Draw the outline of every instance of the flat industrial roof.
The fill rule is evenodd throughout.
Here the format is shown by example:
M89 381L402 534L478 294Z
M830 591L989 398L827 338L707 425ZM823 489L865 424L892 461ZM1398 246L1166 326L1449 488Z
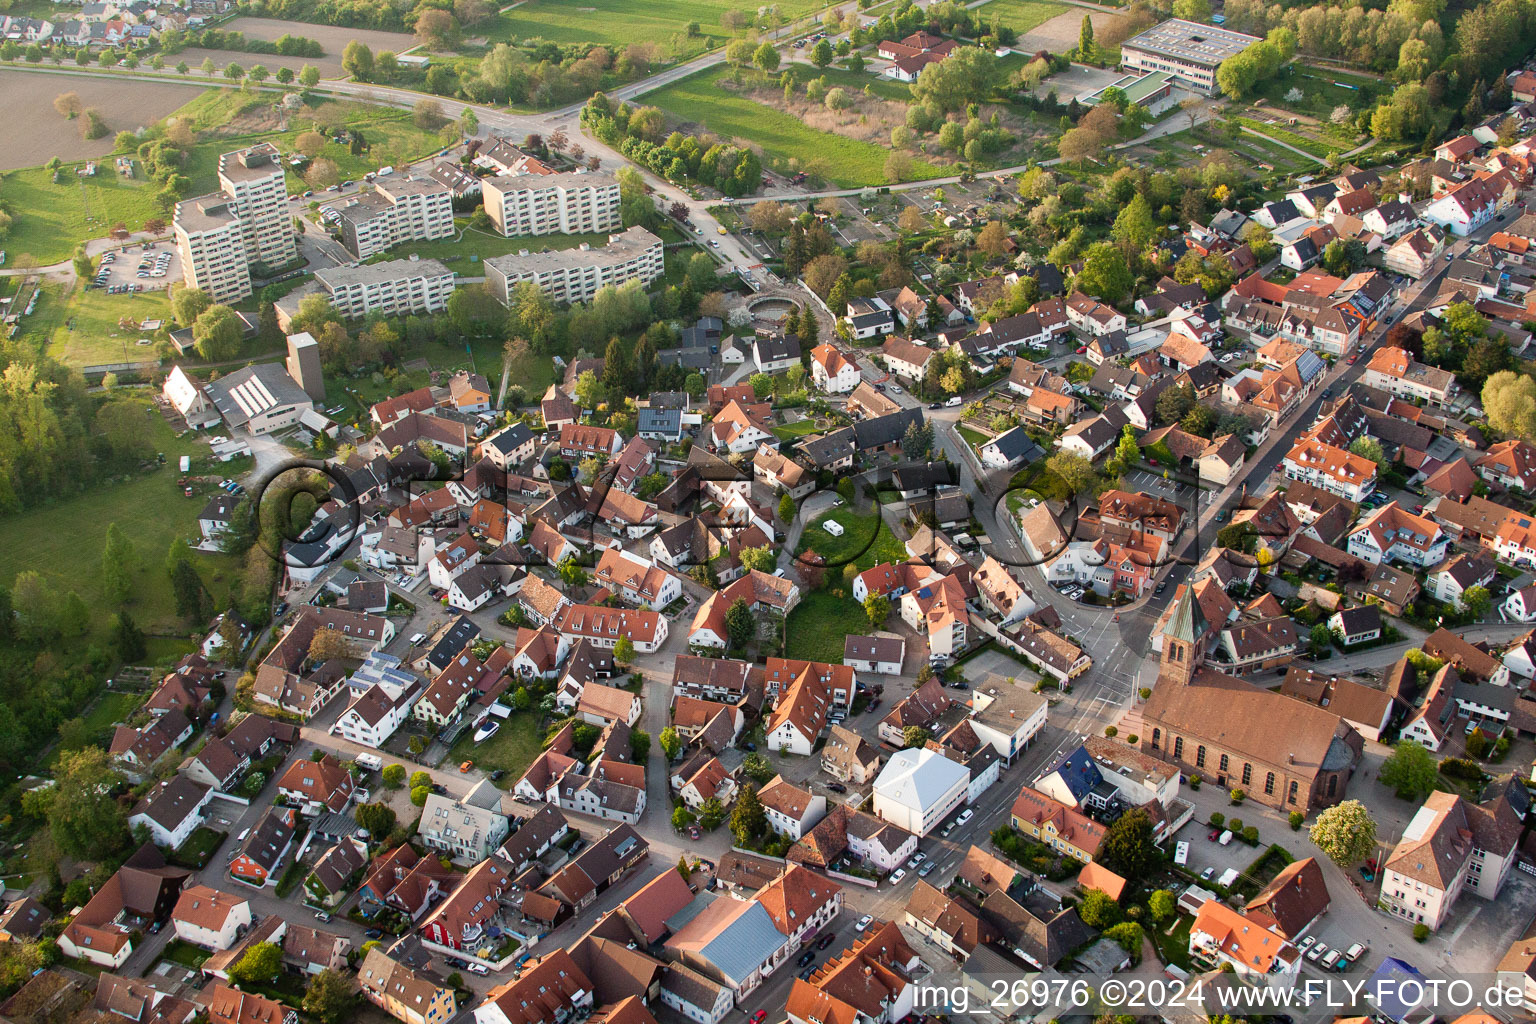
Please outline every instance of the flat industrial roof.
M1219 27L1178 19L1169 19L1125 41L1121 48L1131 47L1200 64L1217 65L1240 52L1251 44L1260 41L1257 37Z

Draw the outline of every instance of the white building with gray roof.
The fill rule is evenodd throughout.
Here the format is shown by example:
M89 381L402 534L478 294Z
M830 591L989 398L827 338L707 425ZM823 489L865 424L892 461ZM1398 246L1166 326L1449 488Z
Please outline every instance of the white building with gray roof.
M663 273L663 245L660 238L640 226L635 226L610 237L607 245L595 248L585 244L573 249L532 252L524 251L486 259L483 263L487 282L496 298L504 305L509 304L512 291L521 281L533 281L557 303L586 302L607 285L622 286L634 280L648 287Z
M293 379L281 363L264 363L241 368L204 386L204 392L228 425L233 429L244 428L255 434L264 434L296 424L303 413L313 410L313 400Z

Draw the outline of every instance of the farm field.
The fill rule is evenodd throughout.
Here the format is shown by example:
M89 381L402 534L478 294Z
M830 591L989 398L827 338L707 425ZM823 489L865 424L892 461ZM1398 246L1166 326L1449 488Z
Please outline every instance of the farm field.
M827 163L826 178L843 187L885 183L884 167L890 149L815 129L795 117L751 99L718 88L716 83L730 72L716 68L697 73L646 95L646 101L684 121L695 123L724 137L741 139L760 147L770 160L782 162L818 160ZM908 180L923 180L943 176L947 170L913 159L907 176Z
M523 42L537 37L557 44L592 43L622 46L632 42L670 43L675 35L686 35L688 25L698 23L701 34L690 38L677 56L689 55L723 43L725 35L720 19L724 12L742 7L724 0L529 0L503 12L484 34L490 42ZM826 6L814 0L787 0L778 5L786 19L795 18Z
M0 76L0 107L22 116L14 116L6 133L6 145L0 152L0 171L38 166L57 156L64 162L102 157L112 151L116 131L135 130L149 125L183 105L201 91L198 87L142 82L129 89L105 76L81 75L29 74L20 69L7 68ZM67 121L53 110L52 101L58 94L72 91L77 93L85 106L99 109L112 132L98 139L87 140L80 137L78 121Z
M273 41L286 34L316 40L324 50L325 57L300 60L316 65L323 78L343 77L341 58L346 45L353 40L361 41L376 53L385 50L399 54L417 45L414 36L408 33L351 27L342 27L287 20L242 16L217 26L223 32L241 32L250 39ZM264 63L270 68L279 66L268 59L275 55L247 53L240 54L242 66L248 68L255 63Z
M999 18L1002 24L1012 28L1022 36L1054 18L1070 10L1066 5L1046 0L990 0L977 9L978 14L988 25L995 18Z
M127 609L145 633L183 632L185 628L176 617L169 578L163 567L167 550L174 538L198 533L197 518L212 491L206 490L189 499L175 489L178 456L185 454L208 464L208 446L192 435L179 439L158 412L144 413L155 450L168 456L166 465L127 477L122 483L103 482L87 492L0 519L0 527L9 542L0 549L0 580L9 585L19 571L37 570L60 595L74 589L94 612L93 628L103 628L111 616L100 593L99 572L108 524L115 522L133 542L139 563ZM222 607L237 565L228 555L193 552L193 558L218 607ZM129 391L114 400L149 408L148 391Z

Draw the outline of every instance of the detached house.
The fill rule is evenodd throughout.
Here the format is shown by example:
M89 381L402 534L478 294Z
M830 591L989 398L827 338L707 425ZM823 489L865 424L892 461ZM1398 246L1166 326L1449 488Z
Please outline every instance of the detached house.
M858 364L850 357L845 355L828 343L824 343L811 350L811 377L816 386L826 392L837 394L851 392L861 380Z

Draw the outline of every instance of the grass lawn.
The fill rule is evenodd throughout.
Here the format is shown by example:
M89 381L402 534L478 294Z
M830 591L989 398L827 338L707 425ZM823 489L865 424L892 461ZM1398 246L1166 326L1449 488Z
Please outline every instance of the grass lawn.
M1170 932L1165 933L1161 928L1154 928L1150 933L1164 962L1178 966L1186 971L1193 970L1189 955L1189 935L1193 922L1193 916L1181 915Z
M818 428L814 419L804 419L772 428L772 433L781 440L789 440L810 435L817 432Z
M608 233L603 232L586 234L508 237L467 228L468 218L461 218L456 222L463 232L459 238L430 241L416 241L409 244L408 251L425 259L435 259L464 276L481 276L483 271L478 264L484 259L524 250L533 251L559 250L575 248L584 243L598 248L607 244ZM376 262L403 258L402 251L391 250L365 262Z
M135 546L139 563L127 609L145 633L185 633L187 627L175 615L173 596L162 562L173 538L198 534L197 517L212 492L212 484L188 499L175 489L178 455L194 456L194 470L219 471L209 467L208 448L193 437L177 438L161 416L145 414L155 450L167 455L167 465L112 481L101 482L85 493L0 519L7 543L0 547L0 580L9 585L19 571L36 570L61 594L74 589L95 612L94 626L102 628L112 612L101 599L99 569L108 526L115 521ZM213 594L215 607L223 607L230 581L237 569L235 560L221 554L192 553L204 582ZM141 399L127 397L116 400L139 404Z
M785 656L789 658L841 664L844 654L844 638L850 634L860 635L868 631L868 620L862 607L850 597L839 598L825 590L808 593L791 613L785 625L787 640Z
M78 282L67 295L48 288L33 318L29 318L28 333L46 333L46 354L70 366L150 360L157 358L157 348L153 342L153 333L120 326L120 320L126 317L136 322L157 319L169 322L172 317L170 301L162 281L159 290L128 294L111 295L104 289L86 289L84 282ZM137 345L139 339L151 339L151 345Z
M876 512L860 513L845 505L820 516L805 526L796 554L812 549L822 555L830 571L839 572L843 566L852 562L862 571L884 562L901 562L908 558L904 543L896 538ZM835 536L825 530L821 524L833 520L844 528L842 536Z
M992 439L989 436L974 429L963 425L957 425L956 430L966 441L974 447L978 447L986 443Z
M1047 21L1070 9L1066 5L1045 0L991 0L976 10L983 24L990 24L994 18L999 18L1002 24L1014 29L1021 35L1030 31Z
M513 786L541 751L542 741L535 712L513 712L502 724L495 735L477 744L473 741L474 730L468 730L452 747L445 766L455 767L465 761L473 761L476 767L487 772L502 768L506 773L496 784L504 790Z
M829 181L844 187L886 183L884 169L889 149L811 128L792 115L717 87L716 83L730 72L725 68L712 68L684 78L646 96L646 101L683 120L696 123L724 137L741 139L760 148L770 161L826 159ZM949 173L945 170L914 158L907 173L908 180L927 180Z
M120 221L137 230L147 218L169 219L154 199L159 187L142 179L128 180L112 172L110 159L104 159L94 177L82 178L74 173L79 164L63 164L58 184L53 181L53 173L39 166L0 174L0 197L16 219L4 243L9 254L7 267L17 266L19 260L30 259L43 266L67 260L81 241L106 235L113 224Z
M1277 125L1268 124L1258 120L1236 116L1235 120L1246 127L1258 132L1266 137L1299 149L1320 159L1326 159L1337 147L1322 142L1314 138L1299 134Z
M589 43L622 46L639 41L670 45L680 36L675 56L688 56L725 43L727 36L721 25L721 15L728 10L741 7L723 0L581 0L580 4L550 0L527 0L503 12L483 34L492 42L524 42L536 38L559 44ZM778 5L786 20L797 17L824 6L815 0L788 0ZM688 25L697 23L700 34L688 36Z
M1318 69L1307 69L1293 65L1291 73L1281 75L1256 85L1254 94L1267 100L1270 105L1327 119L1336 106L1344 105L1356 111L1370 105L1385 88L1380 82L1340 75L1333 75ZM1301 90L1302 96L1299 100L1286 99L1293 89Z

